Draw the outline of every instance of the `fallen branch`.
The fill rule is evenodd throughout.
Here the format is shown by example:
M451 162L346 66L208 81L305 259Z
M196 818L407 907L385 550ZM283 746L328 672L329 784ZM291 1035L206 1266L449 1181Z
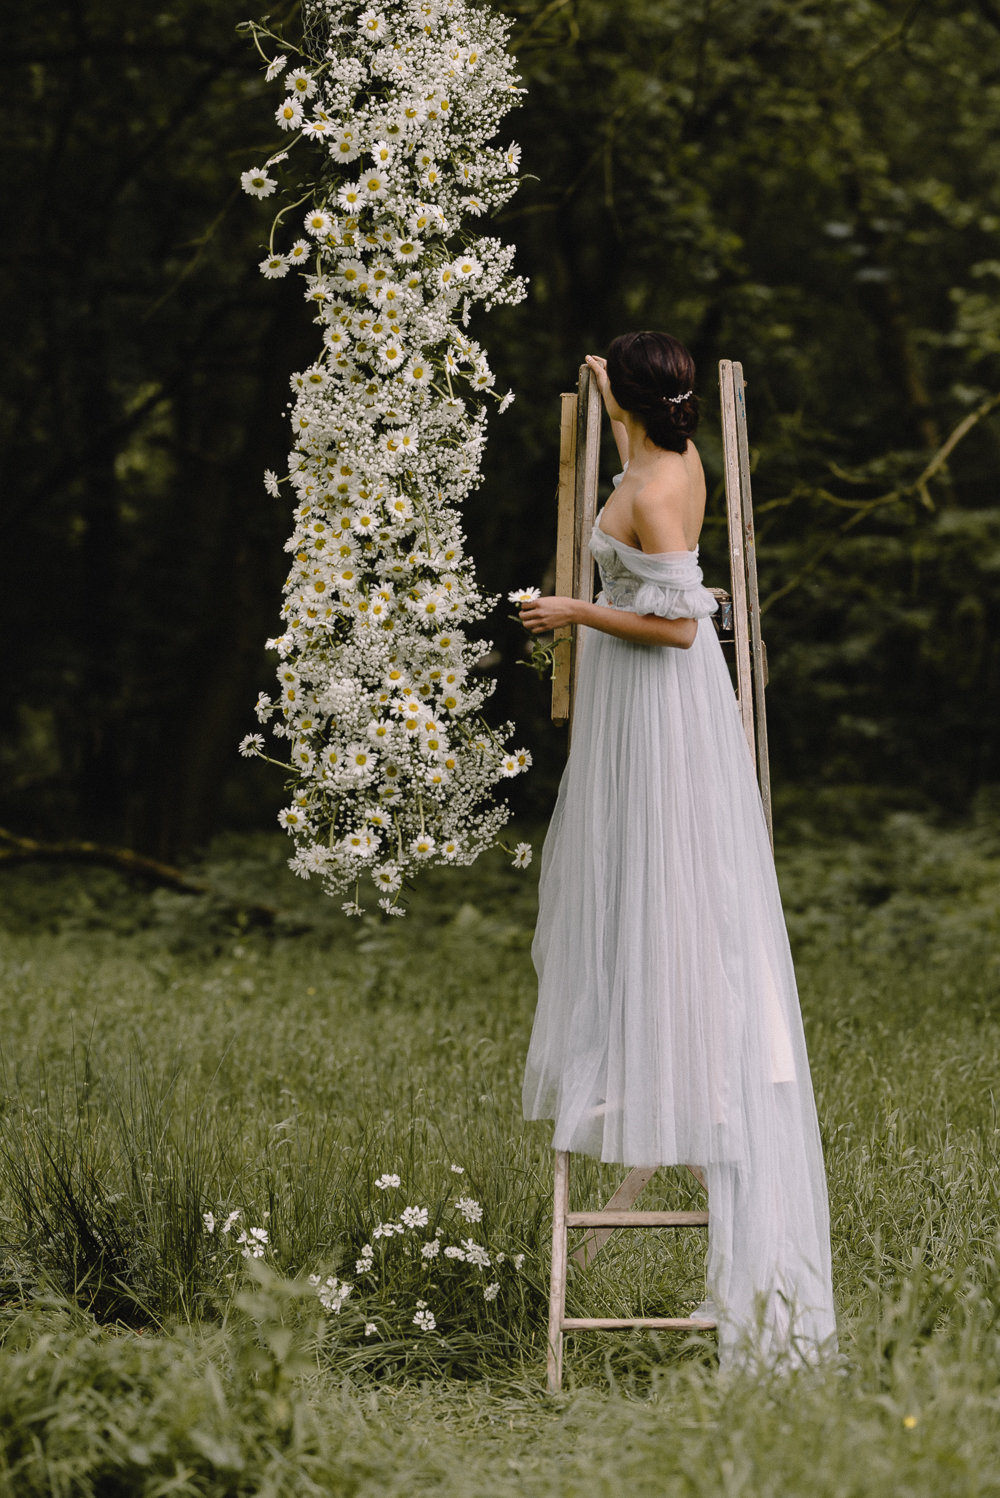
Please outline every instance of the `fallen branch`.
M15 834L0 827L0 866L34 862L96 864L186 894L210 898L232 911L244 915L251 924L269 926L274 924L279 915L278 909L269 905L235 900L202 881L194 879L175 867L129 849L105 845L83 840L44 842Z

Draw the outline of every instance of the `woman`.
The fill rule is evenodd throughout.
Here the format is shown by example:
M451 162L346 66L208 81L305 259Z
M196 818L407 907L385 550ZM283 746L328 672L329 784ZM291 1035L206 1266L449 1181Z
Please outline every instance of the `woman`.
M718 1319L721 1365L752 1356L783 1364L813 1360L834 1345L827 1197L820 1141L792 965L761 801L727 666L710 616L717 607L698 566L698 540L705 509L705 477L691 436L697 425L693 361L684 346L665 333L640 332L614 339L606 359L591 357L624 467L589 539L604 589L595 603L545 596L522 606L521 619L532 633L578 625L580 660L570 753L542 855L538 921L532 949L540 991L522 1090L525 1118L554 1118L554 1147L632 1166L690 1163L703 1171L709 1195L708 1314Z

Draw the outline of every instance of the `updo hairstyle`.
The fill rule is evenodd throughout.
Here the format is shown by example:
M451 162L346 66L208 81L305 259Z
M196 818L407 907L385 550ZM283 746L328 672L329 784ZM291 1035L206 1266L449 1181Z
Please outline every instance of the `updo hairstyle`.
M694 361L685 346L669 334L649 330L622 334L613 340L607 351L607 372L612 393L617 404L641 420L651 441L659 448L683 454L688 440L698 426L698 398L692 394L677 404L670 399L693 390L695 379Z

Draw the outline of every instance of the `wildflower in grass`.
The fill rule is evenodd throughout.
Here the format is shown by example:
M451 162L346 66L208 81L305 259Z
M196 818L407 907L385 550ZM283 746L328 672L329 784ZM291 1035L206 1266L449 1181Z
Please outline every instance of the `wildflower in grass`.
M351 1294L353 1288L351 1284L339 1281L336 1277L330 1276L324 1279L315 1274L309 1276L309 1283L313 1287L322 1306L329 1312L339 1315L343 1305Z
M449 1166L452 1173L459 1174L465 1174L465 1167L454 1163Z
M206 1231L210 1235L214 1233L216 1222L215 1216L210 1210L202 1214L203 1221Z
M512 1261L515 1269L520 1271L523 1265L525 1257L525 1253L519 1253L514 1256Z
M482 1221L483 1210L479 1202L469 1197L462 1196L455 1204L456 1210L462 1215L466 1222L473 1223Z
M443 1251L446 1258L464 1262L466 1258L465 1251L460 1246L454 1245L446 1245Z
M401 1215L401 1221L406 1228L426 1227L428 1222L428 1208L412 1206L404 1209Z
M374 1182L377 1189L384 1190L392 1188L398 1188L400 1185L400 1178L398 1174L387 1174L382 1175Z
M421 1256L425 1259L432 1260L438 1257L440 1252L441 1246L439 1238L435 1238L424 1243L421 1248Z
M220 1228L221 1235L227 1235L239 1220L241 1213L239 1209L234 1209L228 1216Z
M434 1315L426 1306L426 1302L417 1302L417 1307L416 1312L413 1318L413 1324L417 1325L422 1331L431 1331L435 1329L436 1325L436 1321Z
M360 1251L360 1254L355 1263L355 1273L359 1276L364 1275L372 1271L374 1260L374 1251L371 1244L365 1244Z
M377 1332L377 1325L373 1322L368 1322L365 1324L364 1333L365 1337L369 1337Z
M241 1248L243 1258L259 1259L264 1256L268 1242L268 1235L267 1230L259 1227L252 1227L240 1233L237 1243Z
M465 1253L466 1261L480 1268L491 1268L491 1259L485 1248L471 1239L463 1240L462 1247Z
M500 1292L500 1283L497 1281L485 1286L483 1292L484 1300L488 1302L495 1300Z
M513 250L472 221L503 206L517 189L517 143L494 143L499 124L522 92L507 45L511 23L475 0L386 0L344 24L342 7L319 7L312 23L315 56L289 48L267 66L283 95L275 116L281 140L305 138L286 177L281 149L243 175L244 188L258 197L289 189L260 269L267 279L300 272L318 331L319 356L294 379L288 483L294 505L281 633L269 644L297 676L276 702L262 693L256 715L289 744L290 868L301 877L314 876L355 915L365 907L355 888L359 875L388 915L403 915L398 892L421 865L470 863L495 842L510 813L496 789L520 770L502 765L512 725L488 731L481 715L494 684L474 667L490 646L472 637L495 601L483 596L464 546L459 507L480 483L488 408L501 407L486 352L467 332L474 308L519 302L526 286L512 271ZM395 736L393 785L380 753L371 773L347 774L350 747L369 742L368 726L387 717L381 699L389 667L422 687L420 709ZM458 679L429 675L442 656L435 639L447 625L447 660ZM347 680L357 689L335 704L331 682ZM302 198L304 239L287 231ZM447 735L421 733L423 717L447 725ZM275 39L253 27L258 45Z

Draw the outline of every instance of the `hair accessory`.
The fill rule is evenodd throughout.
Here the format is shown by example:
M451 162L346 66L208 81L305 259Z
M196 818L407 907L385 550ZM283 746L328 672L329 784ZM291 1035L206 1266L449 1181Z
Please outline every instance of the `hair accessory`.
M672 397L660 397L664 402L674 404L679 404L691 397L693 394L693 389Z

